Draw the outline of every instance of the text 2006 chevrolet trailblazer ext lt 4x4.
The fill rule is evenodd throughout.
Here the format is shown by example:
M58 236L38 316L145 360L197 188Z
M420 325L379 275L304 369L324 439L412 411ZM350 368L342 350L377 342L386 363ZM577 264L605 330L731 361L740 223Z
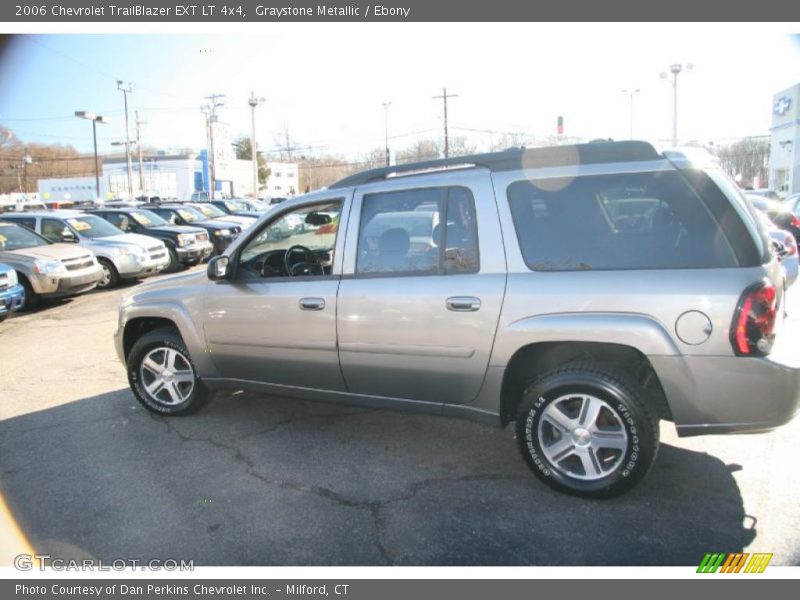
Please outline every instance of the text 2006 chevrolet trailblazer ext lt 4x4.
M327 189L289 200L259 220L204 272L180 275L139 287L122 299L116 344L134 394L146 408L164 415L186 414L198 409L215 389L232 388L319 400L408 409L470 418L502 426L514 420L521 453L534 473L555 489L582 496L611 496L629 490L647 473L657 452L660 419L673 421L680 435L763 431L788 422L796 412L800 390L800 357L787 355L777 335L783 316L782 270L744 197L707 156L657 150L643 142L604 143L517 150L376 169L346 178ZM284 226L301 219L302 227Z

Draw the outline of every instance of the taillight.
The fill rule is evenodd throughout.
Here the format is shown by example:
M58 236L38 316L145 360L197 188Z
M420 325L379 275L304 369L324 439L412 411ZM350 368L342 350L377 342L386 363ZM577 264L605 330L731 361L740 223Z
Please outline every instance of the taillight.
M770 351L775 337L774 330L776 322L778 298L775 286L770 283L762 281L747 288L740 299L734 318L731 331L731 341L736 354L742 356L766 356Z
M798 228L800 228L800 219L796 215L792 214L790 220L792 226Z
M797 252L797 245L793 235L789 234L785 237L784 245L786 252L786 256L794 256Z

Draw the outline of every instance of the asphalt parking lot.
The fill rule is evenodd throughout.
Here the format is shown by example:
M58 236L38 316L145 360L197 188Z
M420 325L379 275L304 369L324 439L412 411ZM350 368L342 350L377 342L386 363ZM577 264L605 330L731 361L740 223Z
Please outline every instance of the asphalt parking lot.
M165 420L143 411L130 392L112 343L118 300L126 288L89 294L13 318L0 325L0 347L3 351L0 391L0 491L19 526L38 552L66 558L194 560L196 565L697 565L706 552L773 552L773 565L800 565L800 485L796 458L800 453L800 418L769 434L678 439L671 425L662 426L662 447L651 475L630 494L614 500L587 501L554 493L529 473L515 446L512 429L498 430L470 422L237 393L220 393L199 415ZM788 331L800 351L800 289L790 294Z

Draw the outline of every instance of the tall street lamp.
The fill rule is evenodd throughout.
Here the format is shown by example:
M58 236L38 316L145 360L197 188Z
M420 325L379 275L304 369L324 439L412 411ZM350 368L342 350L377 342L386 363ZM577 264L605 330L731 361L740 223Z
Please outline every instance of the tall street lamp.
M258 170L256 145L255 122L255 109L266 101L263 97L257 98L252 90L248 102L251 109L251 152L253 175L253 195L254 199L258 199Z
M677 146L677 141L678 137L677 132L678 106L678 75L684 70L684 65L679 63L675 63L670 66L670 70L672 77L671 83L673 87L673 137L672 142L673 146ZM693 69L693 65L689 63L685 65L686 70L689 71ZM659 75L663 79L668 79L669 75L663 72Z
M629 96L629 139L633 139L634 101L634 96L640 92L640 89L625 89L621 91Z
M382 103L385 113L385 155L386 167L390 166L390 150L388 144L388 110L392 103L390 101Z
M96 124L99 123L104 124L108 124L109 120L100 115L87 111L75 111L75 116L82 119L91 120L92 122L94 157L95 170L96 190L96 199L100 199L99 172L99 164L97 146Z

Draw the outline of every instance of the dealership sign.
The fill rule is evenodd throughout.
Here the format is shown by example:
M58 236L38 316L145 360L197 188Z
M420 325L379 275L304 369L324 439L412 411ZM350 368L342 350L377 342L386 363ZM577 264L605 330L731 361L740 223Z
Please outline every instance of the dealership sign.
M781 96L775 103L773 107L773 113L779 116L784 116L788 112L791 107L791 99L785 96Z

